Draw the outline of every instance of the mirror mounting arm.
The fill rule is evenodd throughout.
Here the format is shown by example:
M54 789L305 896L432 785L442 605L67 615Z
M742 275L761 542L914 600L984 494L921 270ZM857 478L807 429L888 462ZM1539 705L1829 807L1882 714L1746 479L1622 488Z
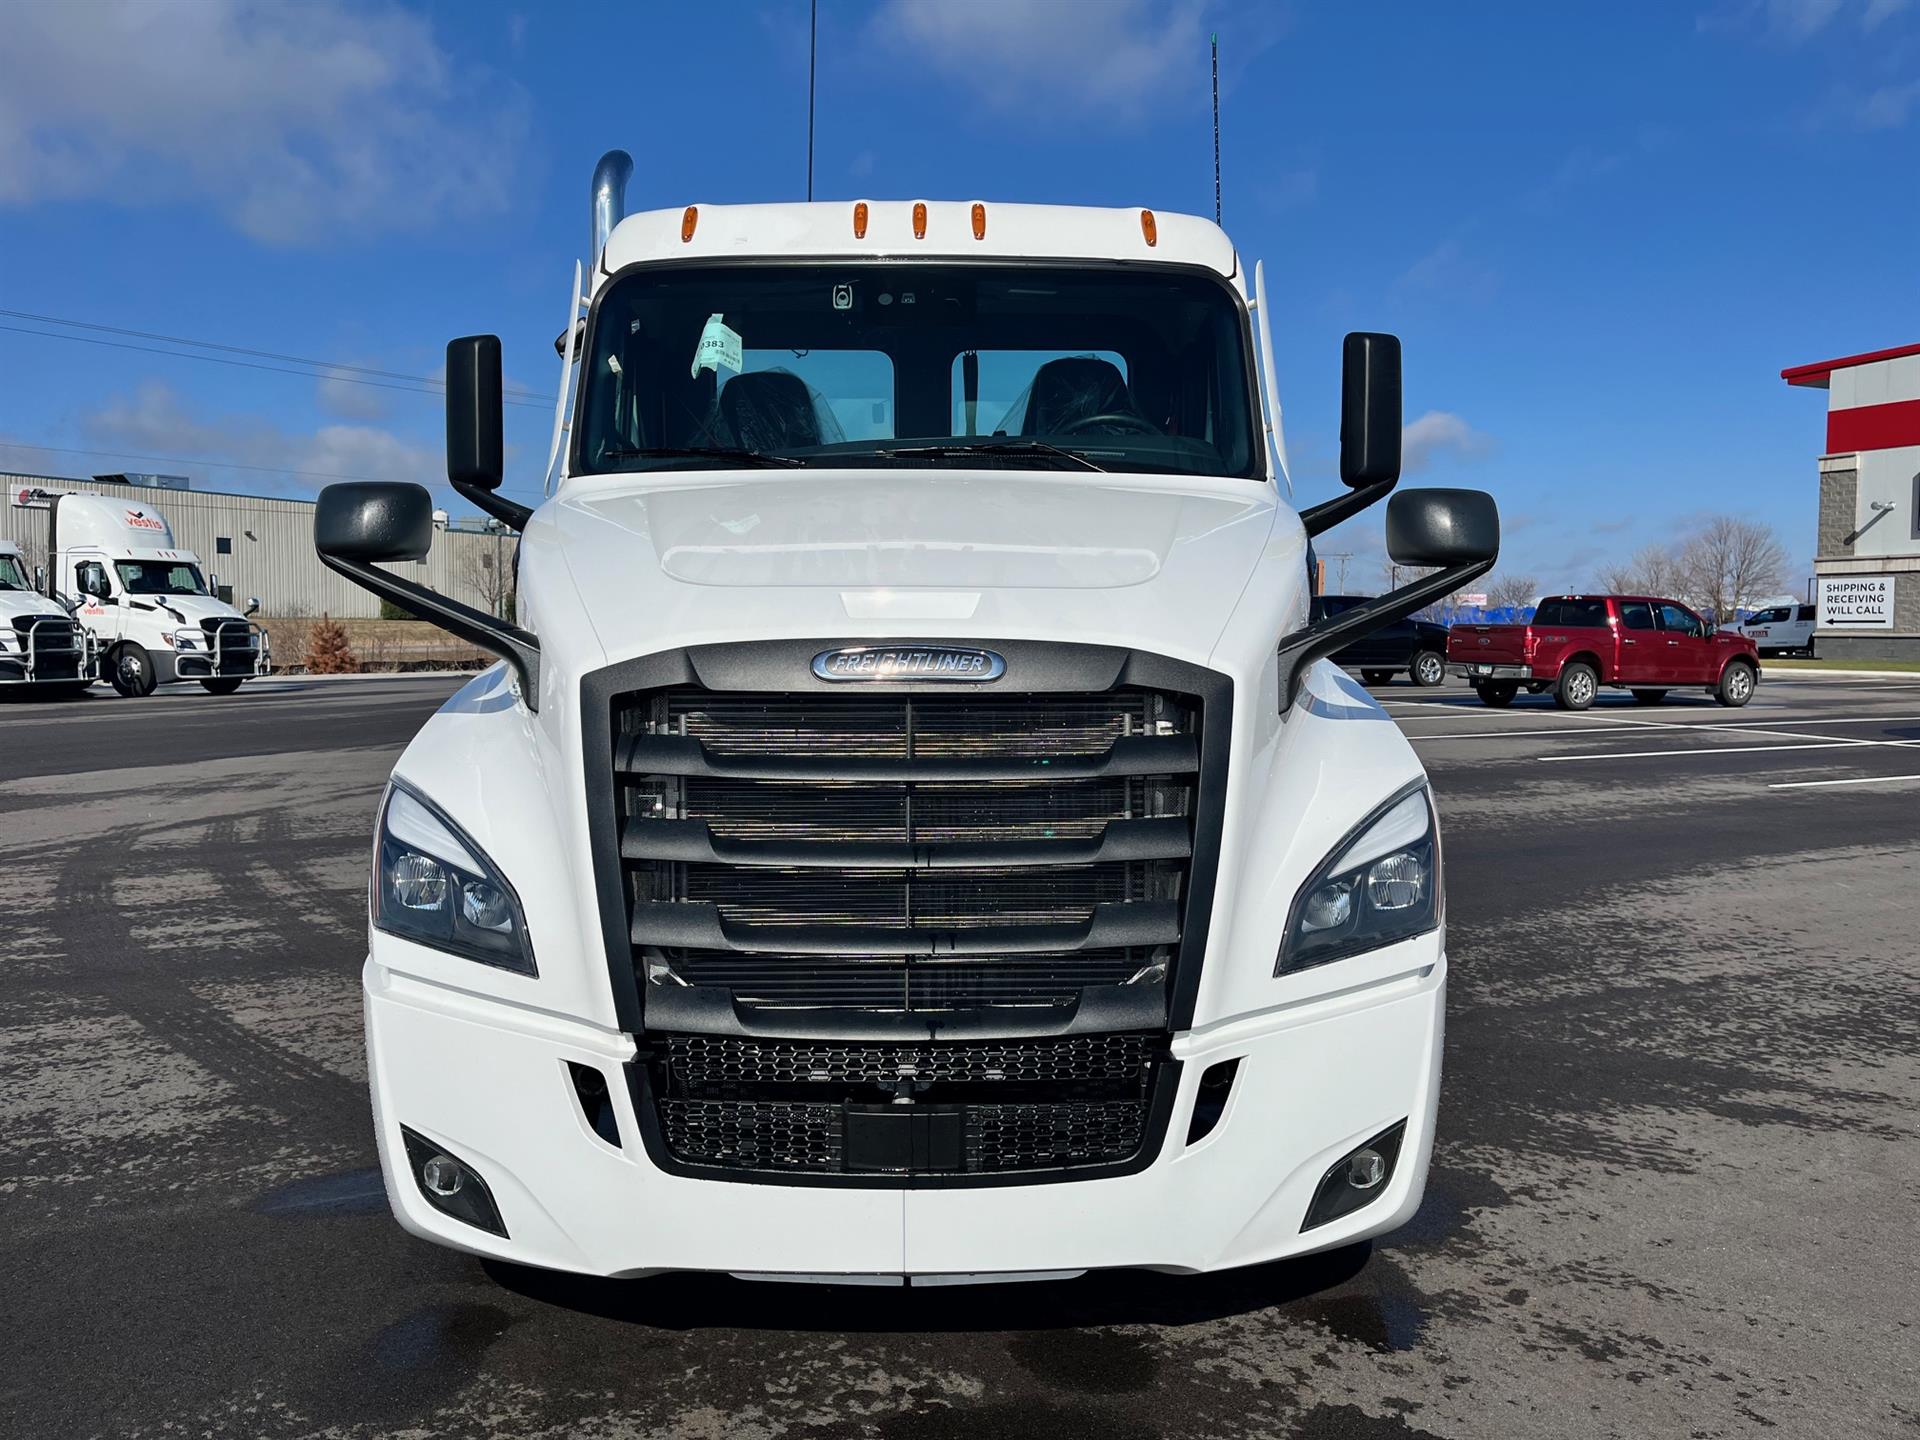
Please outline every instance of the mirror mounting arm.
M1397 479L1389 479L1352 490L1307 508L1300 512L1300 519L1309 537L1317 536L1355 514L1384 498L1394 489Z
M1492 569L1496 558L1490 558L1449 567L1388 593L1365 601L1329 619L1312 624L1283 638L1279 646L1279 700L1282 715L1291 710L1308 668L1318 660L1449 595Z
M505 621L365 562L320 551L319 558L328 568L412 614L506 660L519 677L522 698L529 711L539 711L540 646L536 636Z
M533 513L533 508L499 495L490 490L459 480L452 480L452 488L483 511L500 520L516 532L523 532Z

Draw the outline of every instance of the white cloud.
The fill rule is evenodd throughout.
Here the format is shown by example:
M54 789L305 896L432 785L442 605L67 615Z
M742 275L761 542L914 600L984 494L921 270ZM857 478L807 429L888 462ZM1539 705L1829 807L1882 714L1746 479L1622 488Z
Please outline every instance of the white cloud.
M501 211L526 126L527 102L520 91L455 60L439 46L426 20L396 9L317 0L282 7L257 0L92 0L79 4L31 3L9 6L0 56L0 206L93 196L131 204L202 198L245 234L272 244L312 244L345 233L421 228L448 217Z
M1905 84L1884 86L1870 92L1855 102L1853 119L1859 128L1865 130L1897 129L1903 126L1920 98L1920 79Z
M316 385L317 401L330 413L348 419L371 421L385 419L391 409L386 390L366 384L342 370L329 369L323 372Z
M247 467L251 473L285 472L292 489L304 491L335 478L406 480L433 486L445 473L440 450L412 443L384 429L368 425L331 424L309 434L286 430L253 416L204 417L193 412L170 386L154 380L140 385L131 396L115 395L80 422L87 443L108 453L193 455L209 463ZM243 488L262 488L256 479Z
M1208 65L1207 0L1175 0L1171 6L1153 6L1146 0L1106 0L1102 3L1072 3L1068 0L978 0L940 5L923 0L886 0L873 22L880 40L968 87L995 108L1028 112L1051 101L1092 107L1106 115L1134 119L1166 108L1169 95L1202 94Z
M1491 437L1475 429L1456 413L1434 410L1429 410L1403 428L1403 471L1413 472L1423 469L1442 454L1465 459L1479 458L1491 452L1494 443Z

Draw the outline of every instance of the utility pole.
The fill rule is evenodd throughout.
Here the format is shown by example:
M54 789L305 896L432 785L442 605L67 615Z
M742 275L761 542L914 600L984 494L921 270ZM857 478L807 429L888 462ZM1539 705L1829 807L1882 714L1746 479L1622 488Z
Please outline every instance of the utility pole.
M1221 192L1219 79L1218 74L1218 40L1216 31L1211 37L1214 172L1215 206L1216 225L1221 224L1222 216Z

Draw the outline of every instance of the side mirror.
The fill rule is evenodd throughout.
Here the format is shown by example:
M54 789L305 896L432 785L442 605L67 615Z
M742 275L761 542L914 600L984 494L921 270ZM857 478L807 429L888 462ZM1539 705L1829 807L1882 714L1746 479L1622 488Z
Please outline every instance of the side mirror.
M209 572L207 578L208 594L217 599L220 594L220 586L217 573Z
M446 362L447 474L455 489L491 492L499 488L504 474L503 408L500 340L494 335L460 337L447 344Z
M109 604L113 601L110 585L103 572L93 571L88 574L81 584L82 594Z
M1386 518L1387 551L1396 564L1427 568L1446 568L1491 561L1498 556L1499 522L1496 504L1487 492L1459 489L1435 488L1397 493L1389 502Z
M1386 496L1398 481L1402 460L1402 404L1401 349L1398 337L1384 333L1354 332L1344 337L1343 356L1340 472L1348 491L1302 510L1300 517L1308 537L1317 536Z
M1340 466L1342 482L1353 489L1392 484L1400 477L1402 454L1402 382L1400 341L1395 335L1355 331L1344 340Z
M539 642L535 635L393 572L376 568L382 562L423 560L429 552L434 528L434 511L428 491L417 484L398 482L349 482L330 485L321 491L315 511L315 547L324 565L382 599L504 658L514 670L527 709L537 711L540 703Z
M333 483L322 490L315 511L315 548L324 557L363 562L417 561L427 557L432 537L432 502L428 491L420 485L403 482L368 482Z
M1399 493L1390 500L1386 518L1387 548L1394 563L1429 571L1387 594L1362 601L1330 616L1323 613L1279 642L1279 708L1283 714L1291 709L1307 669L1315 662L1444 598L1491 569L1499 551L1498 509L1490 495L1478 491L1440 488Z
M261 603L259 596L249 597L243 613L246 617L250 617L260 611Z
M33 584L35 592L42 595L47 595L47 573L44 567L36 566L33 573Z

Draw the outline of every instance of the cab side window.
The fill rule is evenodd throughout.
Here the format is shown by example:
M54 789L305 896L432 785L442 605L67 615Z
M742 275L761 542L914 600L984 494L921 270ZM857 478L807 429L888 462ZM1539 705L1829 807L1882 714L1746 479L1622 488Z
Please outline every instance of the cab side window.
M1696 634L1702 629L1702 622L1689 611L1680 606L1670 603L1662 603L1657 608L1660 629L1673 633Z
M1619 604L1622 625L1625 629L1639 631L1652 631L1655 627L1651 604L1644 601L1624 601Z

